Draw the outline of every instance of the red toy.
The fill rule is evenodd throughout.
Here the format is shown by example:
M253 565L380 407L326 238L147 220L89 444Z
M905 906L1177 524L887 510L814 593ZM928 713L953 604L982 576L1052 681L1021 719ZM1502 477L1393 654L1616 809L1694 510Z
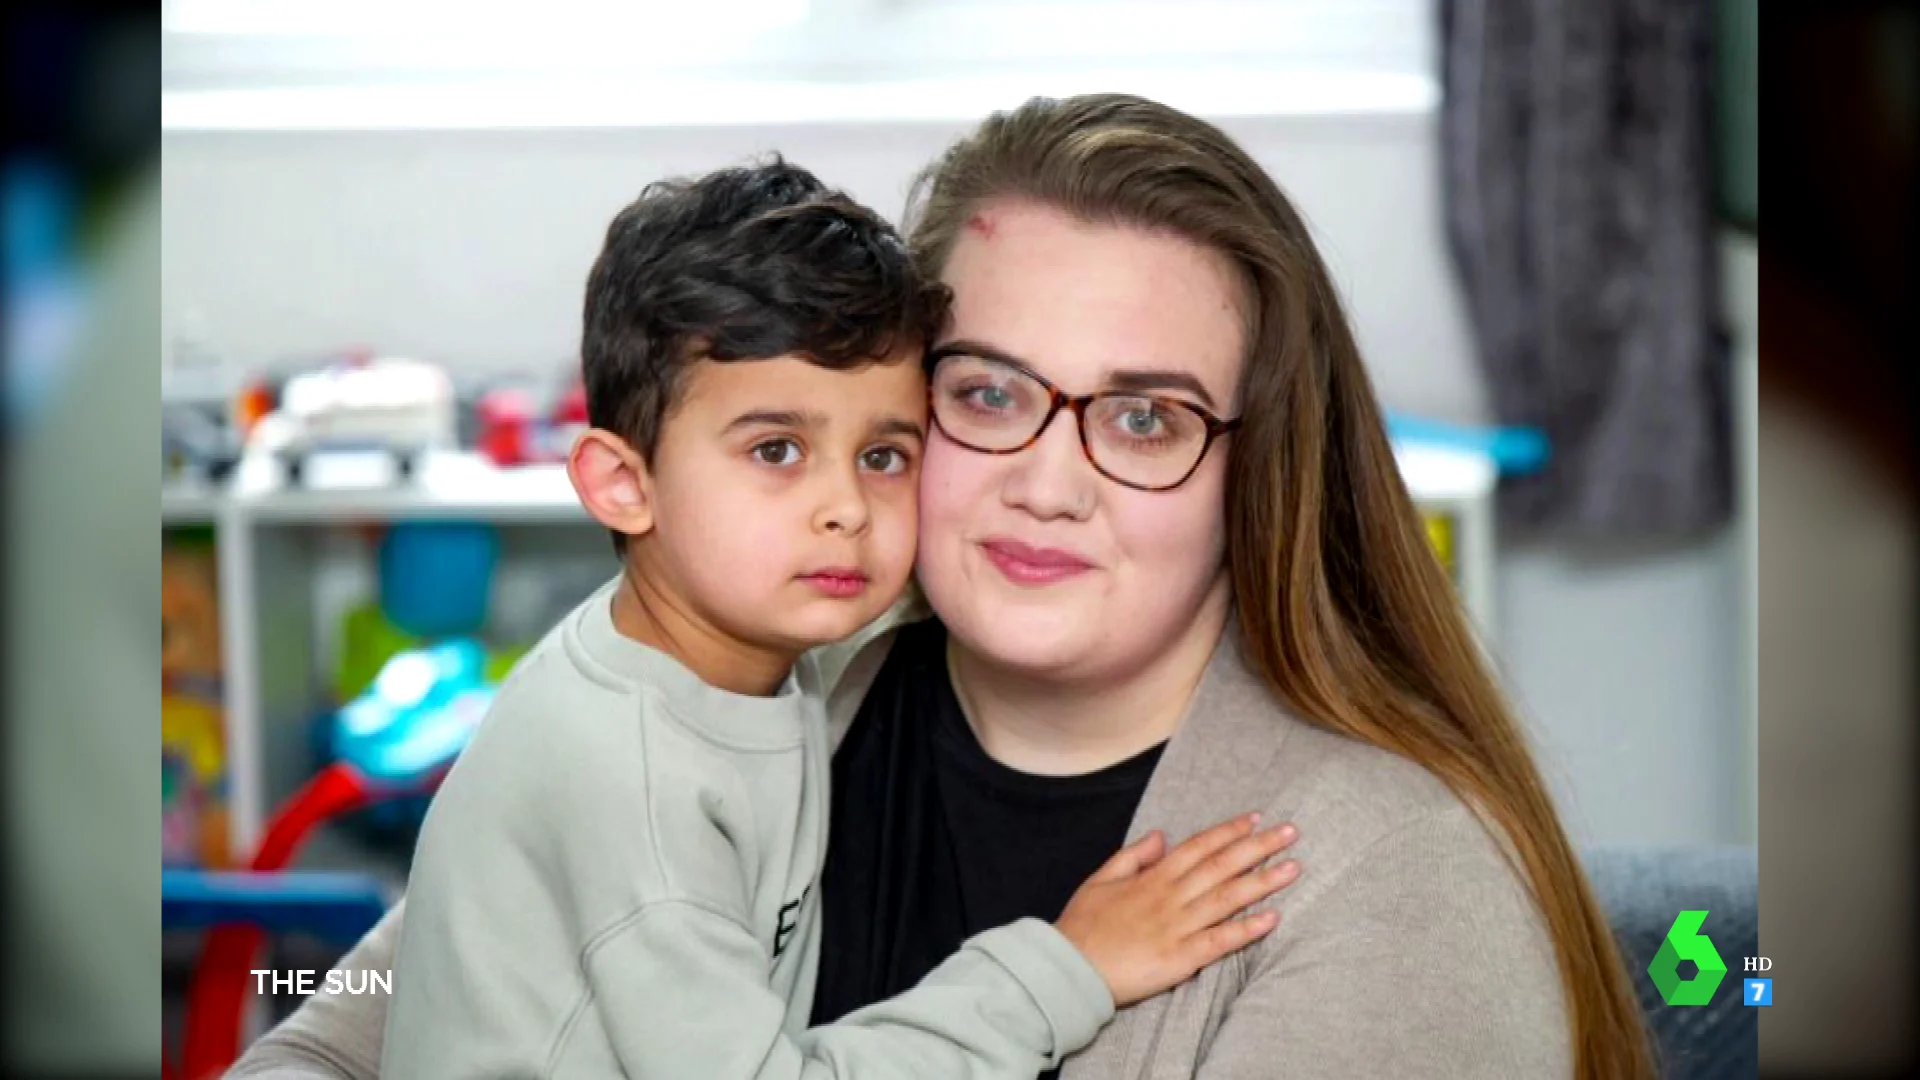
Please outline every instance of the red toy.
M180 1072L166 1071L166 1080L213 1080L223 1074L238 1057L243 1013L249 990L250 973L265 936L260 927L233 923L210 930L190 988ZM372 785L351 765L337 762L321 771L287 803L273 821L248 868L259 873L285 870L311 831L327 820L363 807L378 797Z
M535 459L534 407L531 394L521 388L501 388L489 392L482 397L476 407L479 428L478 449L496 466L509 467L527 464Z
M479 451L497 467L563 462L578 434L588 424L584 384L576 377L543 418L534 392L522 386L503 386L486 392L476 404Z

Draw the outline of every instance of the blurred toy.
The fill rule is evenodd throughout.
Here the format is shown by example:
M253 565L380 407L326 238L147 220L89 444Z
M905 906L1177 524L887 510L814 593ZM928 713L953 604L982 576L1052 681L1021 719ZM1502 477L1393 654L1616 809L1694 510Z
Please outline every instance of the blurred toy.
M314 453L342 451L377 451L391 454L401 477L411 476L420 458L430 451L456 446L456 412L452 382L440 367L413 359L391 358L355 359L290 378L280 392L278 414L282 420L271 449L285 468L290 482L300 482L306 459Z
M422 650L402 652L384 666L367 692L339 709L331 723L333 761L277 811L249 868L256 872L277 872L290 865L300 846L322 823L388 799L424 796L434 788L472 736L492 700L495 688L486 678L488 659L485 649L472 639L456 639ZM211 930L190 990L182 1075L193 1080L220 1075L238 1055L241 1019L250 986L250 974L265 935L257 925L235 924Z
M218 868L228 863L222 714L217 707L175 695L162 695L162 866Z
M233 404L234 422L243 440L251 433L259 421L277 409L281 387L285 381L268 376L257 376L244 383L237 392Z
M373 698L377 681L389 664L404 654L424 654L431 648L425 640L400 628L376 604L362 604L348 611L342 623L337 663L333 680L336 701L347 702ZM339 825L370 848L405 853L413 849L429 802L428 791L390 796L341 818ZM341 759L340 711L331 710L316 716L313 723L313 755L321 769ZM501 683L525 652L525 648L482 648L479 681L492 687Z
M351 701L367 691L386 662L404 650L420 648L425 642L394 625L375 602L356 604L343 615L337 640L332 699L335 704Z
M163 479L190 476L217 483L224 480L241 458L242 438L237 421L234 390L239 378L233 365L204 347L193 333L176 340L172 349L163 357L161 377L161 422Z
M1454 424L1401 413L1390 413L1386 419L1388 434L1396 443L1422 444L1481 454L1490 458L1502 475L1524 475L1537 472L1544 467L1550 455L1550 446L1543 432L1535 428L1519 427L1479 427Z
M211 680L216 690L222 667L216 563L211 527L167 531L162 552L162 686L184 686L196 679Z
M491 703L495 685L488 680L488 653L476 639L456 638L424 649L405 651L388 661L367 692L339 709L332 727L332 751L334 760L349 763L379 789L393 791L416 791L431 785L465 745Z
M223 867L229 862L222 700L222 668L215 567L210 541L191 534L168 545L162 553L162 866Z
M163 476L195 475L208 481L218 483L225 480L239 460L241 451L240 435L217 412L202 405L189 403L169 403L162 401L162 440Z
M425 648L440 637L479 637L488 622L499 549L498 529L486 523L442 522L404 522L386 527L377 537L378 602L357 604L345 613L339 633L333 701L345 703L367 692L381 669L400 652ZM502 678L524 649L494 650L487 662L491 679Z
M348 610L342 621L333 687L335 701L350 701L367 692L387 662L404 651L424 649L428 641L397 626L376 604L360 604ZM489 646L485 662L486 679L491 682L501 682L526 651L524 646L505 647Z
M575 439L588 423L584 386L577 375L571 378L558 396L546 401L533 387L519 383L497 386L483 394L474 406L478 425L476 447L495 465L505 467L564 461Z
M475 522L409 522L392 525L380 540L378 549L379 593L381 606L389 620L409 634L426 639L478 634L485 623L499 547L498 531L493 525Z
M378 701L375 684L389 666L407 654L425 655L448 642L467 642L480 651L478 679L488 685L498 684L525 651L521 648L489 649L478 644L478 637L487 623L499 546L497 529L485 523L411 522L389 526L378 539L379 603L358 605L347 612L341 626L334 679L334 702ZM385 799L342 818L340 826L371 847L404 853L412 850L429 801L424 792ZM340 759L340 717L348 710L368 706L348 704L341 711L316 717L314 752L322 768Z
M503 387L489 391L481 397L476 407L479 424L477 448L491 463L501 467L512 467L531 463L539 457L533 396L520 387Z

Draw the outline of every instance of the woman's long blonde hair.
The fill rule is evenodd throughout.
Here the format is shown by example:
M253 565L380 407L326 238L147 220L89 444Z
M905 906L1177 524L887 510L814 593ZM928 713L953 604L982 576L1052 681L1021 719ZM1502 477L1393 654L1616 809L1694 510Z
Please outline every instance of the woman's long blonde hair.
M1425 765L1502 834L1545 919L1561 972L1579 1078L1629 1080L1654 1075L1646 1031L1613 937L1556 814L1516 721L1492 677L1398 471L1378 404L1333 283L1299 215L1273 181L1224 132L1201 120L1136 96L1102 95L1037 100L989 118L921 174L909 203L907 232L930 274L942 269L967 218L986 200L1015 196L1050 205L1085 221L1164 229L1226 254L1238 268L1250 296L1248 356L1243 375L1243 427L1232 437L1227 513L1230 580L1250 659L1274 690L1313 723Z

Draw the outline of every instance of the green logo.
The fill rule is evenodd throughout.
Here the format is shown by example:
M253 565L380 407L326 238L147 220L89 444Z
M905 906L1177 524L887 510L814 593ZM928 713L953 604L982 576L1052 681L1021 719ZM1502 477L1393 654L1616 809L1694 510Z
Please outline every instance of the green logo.
M1709 913L1705 910L1680 911L1647 971L1667 1005L1706 1005L1728 970L1709 938L1699 931ZM1677 970L1682 960L1692 960L1698 968L1694 978L1682 980Z

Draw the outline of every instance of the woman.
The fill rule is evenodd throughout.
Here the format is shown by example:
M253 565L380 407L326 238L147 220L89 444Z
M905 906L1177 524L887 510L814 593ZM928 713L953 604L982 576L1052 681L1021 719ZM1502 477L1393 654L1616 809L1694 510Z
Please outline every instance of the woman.
M1143 99L1101 95L1029 104L990 118L922 175L908 218L917 255L955 291L952 325L929 356L935 421L923 464L918 579L937 618L903 623L858 647L837 686L832 839L822 882L825 920L815 1019L823 1022L907 988L975 931L1024 915L1055 918L1076 884L1125 841L1159 827L1176 839L1252 805L1301 827L1296 856L1309 871L1277 900L1281 929L1174 991L1128 1009L1062 1071L1065 1080L1123 1077L1651 1076L1639 1014L1609 932L1399 478L1373 394L1330 278L1290 202L1244 152L1211 125ZM384 1007L376 997L315 998L251 1050L238 1075L372 1076ZM397 913L343 963L382 970L390 963Z

